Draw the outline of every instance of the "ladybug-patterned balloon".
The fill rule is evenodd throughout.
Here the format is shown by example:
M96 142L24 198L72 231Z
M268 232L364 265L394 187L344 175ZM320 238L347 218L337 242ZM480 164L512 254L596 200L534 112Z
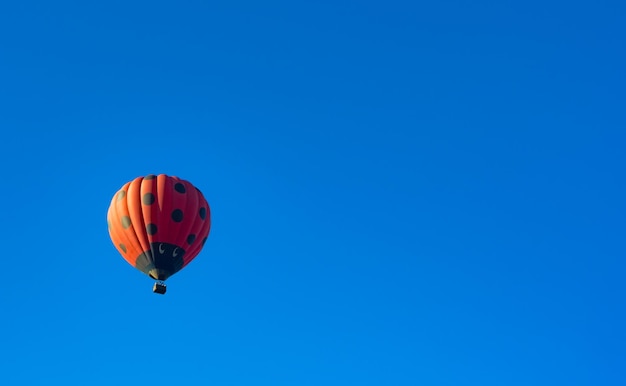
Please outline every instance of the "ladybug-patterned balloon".
M208 237L211 226L211 217L210 208L202 192L189 182L174 176L159 174L136 178L125 184L114 196L109 207L107 217L109 234L114 245L125 260L140 271L156 280L164 281L189 264L201 251Z

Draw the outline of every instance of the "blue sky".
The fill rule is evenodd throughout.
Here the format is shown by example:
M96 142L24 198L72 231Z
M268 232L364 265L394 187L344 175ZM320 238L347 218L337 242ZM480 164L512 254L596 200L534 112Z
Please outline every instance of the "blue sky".
M624 280L626 96L624 4L617 1L527 1L355 2L336 1L202 1L6 2L0 6L0 107L3 219L0 225L5 262L0 304L0 383L10 385L295 385L626 385L625 285ZM169 280L165 297L151 293L152 280L123 261L108 238L105 214L111 197L126 181L149 173L167 173L187 179L202 189L212 208L213 231L199 258Z

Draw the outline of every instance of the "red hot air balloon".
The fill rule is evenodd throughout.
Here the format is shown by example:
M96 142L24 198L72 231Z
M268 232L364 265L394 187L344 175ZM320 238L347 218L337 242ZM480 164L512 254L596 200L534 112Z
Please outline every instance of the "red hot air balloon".
M152 289L156 293L164 294L166 290L165 281L190 263L201 251L208 237L211 226L210 208L202 192L189 182L174 176L161 174L138 177L124 185L114 196L108 209L107 218L109 234L114 245L125 260L134 267L157 281Z

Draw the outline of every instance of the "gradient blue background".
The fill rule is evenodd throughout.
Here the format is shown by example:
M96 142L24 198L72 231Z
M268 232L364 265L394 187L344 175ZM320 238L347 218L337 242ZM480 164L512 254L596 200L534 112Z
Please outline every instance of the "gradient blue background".
M327 1L209 1L3 2L0 8L0 73L2 289L0 293L0 385L478 385L626 385L625 243L626 46L625 5L620 1ZM212 207L213 231L200 257L170 280L166 296L151 293L152 281L122 260L107 236L106 213L111 197L127 180L150 173L176 174L201 188Z

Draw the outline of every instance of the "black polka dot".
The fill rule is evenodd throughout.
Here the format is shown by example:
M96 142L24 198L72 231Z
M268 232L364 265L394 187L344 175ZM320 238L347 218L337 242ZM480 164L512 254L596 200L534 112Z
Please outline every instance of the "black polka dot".
M202 207L201 209L200 207L199 214L202 219L204 219L206 218L206 208Z
M204 239L202 240L202 244L203 246L206 242L208 238L209 237L204 237Z
M187 238L187 243L190 245L195 241L196 237L196 235L194 234L190 234Z
M122 190L120 191L119 192L117 197L117 201L120 201L124 199L126 195L126 191Z
M151 180L155 178L155 175L153 174L148 174L150 175L146 175L144 178L144 179L149 180Z
M119 247L125 254L127 251L127 246L126 248L125 244L121 243L120 242Z
M174 209L176 210L172 211L171 216L172 220L176 222L181 222L183 219L183 214L182 210L178 209Z
M153 235L156 234L157 230L157 228L156 224L151 224L153 223L146 225L146 230L149 235Z
M180 193L184 193L186 192L186 188L185 188L184 184L180 183L176 183L174 187L176 191Z
M142 199L142 200L145 205L150 205L154 202L155 198L154 194L150 193L145 193Z
M124 229L128 229L130 227L131 223L131 221L129 217L127 216L123 216L121 219L121 223Z

